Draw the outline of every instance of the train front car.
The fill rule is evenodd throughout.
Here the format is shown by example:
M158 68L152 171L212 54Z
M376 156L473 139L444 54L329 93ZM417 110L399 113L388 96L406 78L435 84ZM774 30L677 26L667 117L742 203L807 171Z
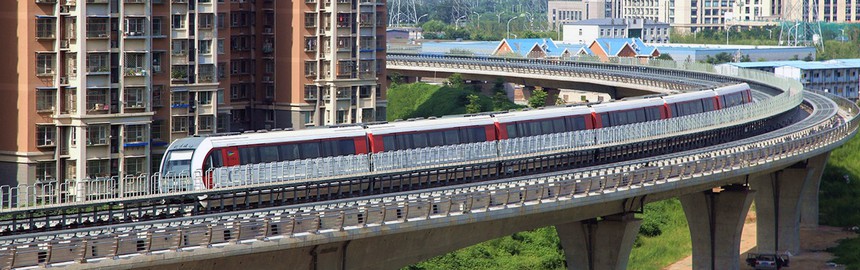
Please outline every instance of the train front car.
M171 143L162 159L160 167L160 176L157 183L159 191L166 192L200 189L204 186L201 179L202 173L201 169L202 163L202 156L200 154L207 145L211 150L211 144L206 137L187 137L175 141Z

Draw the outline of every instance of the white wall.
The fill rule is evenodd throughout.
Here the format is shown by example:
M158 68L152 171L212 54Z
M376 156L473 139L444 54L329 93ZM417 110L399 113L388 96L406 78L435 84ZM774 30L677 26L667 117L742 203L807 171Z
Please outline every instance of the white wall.
M576 44L590 44L591 42L599 37L599 27L595 25L564 25L563 30L563 43ZM580 36L580 29L582 33Z

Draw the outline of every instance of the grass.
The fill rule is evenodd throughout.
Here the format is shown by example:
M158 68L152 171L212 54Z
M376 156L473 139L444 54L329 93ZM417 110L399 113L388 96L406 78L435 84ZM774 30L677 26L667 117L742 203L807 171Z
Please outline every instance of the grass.
M628 265L628 269L640 269L647 270L652 269L659 270L690 255L692 246L687 221L679 200L675 199L663 200L665 201L654 202L647 205L643 219L643 227L631 253ZM649 223L655 223L659 223L661 234L652 237L646 236L647 232L643 230L650 226Z
M832 152L822 178L819 197L820 213L820 222L826 225L844 227L860 226L860 137L854 137L849 142ZM836 256L835 262L847 266L847 269L860 269L860 238L840 240L838 246L827 250ZM845 176L848 176L847 182Z

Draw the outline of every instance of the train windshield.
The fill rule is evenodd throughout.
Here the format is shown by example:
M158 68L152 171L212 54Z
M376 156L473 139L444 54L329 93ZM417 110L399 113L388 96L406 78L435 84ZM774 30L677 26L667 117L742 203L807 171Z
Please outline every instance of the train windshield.
M168 152L168 155L165 166L163 169L162 174L166 174L177 175L179 174L190 175L191 167L191 161L193 150L176 150Z

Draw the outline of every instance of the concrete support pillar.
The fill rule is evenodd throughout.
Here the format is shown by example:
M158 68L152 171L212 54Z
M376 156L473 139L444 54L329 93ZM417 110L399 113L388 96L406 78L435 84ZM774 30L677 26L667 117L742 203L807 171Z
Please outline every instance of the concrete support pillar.
M806 166L812 171L805 183L805 185L801 193L801 216L800 221L802 227L817 227L819 223L819 202L818 198L819 194L819 189L823 172L830 155L830 152L808 159Z
M626 269L632 247L642 221L641 219L636 219L632 213L608 216L598 221L593 219L589 220L556 225L559 237L565 253L568 269L587 270L593 270Z
M783 253L787 251L797 255L800 250L799 230L800 226L800 209L801 195L806 180L812 172L803 166L794 166L776 172L755 177L750 183L752 189L756 190L755 196L757 216L757 253Z
M742 185L726 186L720 193L710 191L688 194L679 197L689 225L692 243L693 269L739 269L740 261L739 254L740 244L744 221L754 197L755 192Z

